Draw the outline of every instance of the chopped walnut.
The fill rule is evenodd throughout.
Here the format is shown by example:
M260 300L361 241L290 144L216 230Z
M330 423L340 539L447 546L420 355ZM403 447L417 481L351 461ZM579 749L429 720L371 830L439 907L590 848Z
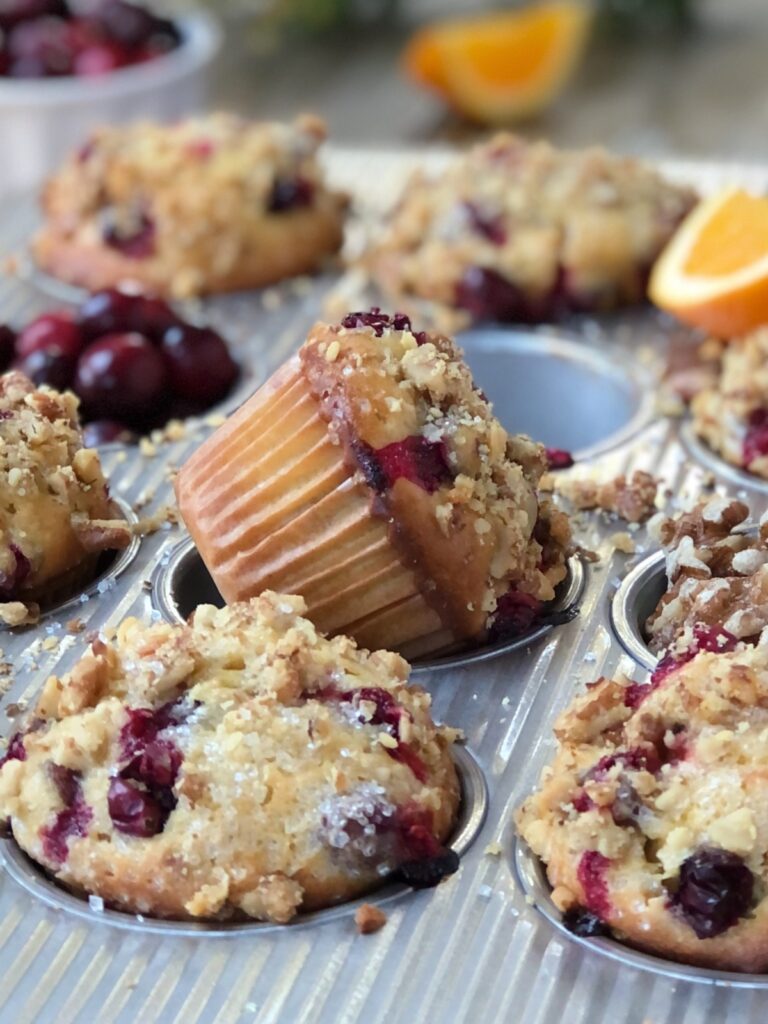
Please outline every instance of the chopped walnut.
M565 479L556 483L558 492L572 503L576 509L585 510L598 508L615 514L629 523L641 522L649 518L656 510L656 500L658 481L651 475L643 471L635 471L629 479L622 474L606 482L585 478Z
M382 910L374 905L368 903L364 903L355 911L355 922L357 929L360 934L368 934L373 933L381 929L387 921L387 916Z

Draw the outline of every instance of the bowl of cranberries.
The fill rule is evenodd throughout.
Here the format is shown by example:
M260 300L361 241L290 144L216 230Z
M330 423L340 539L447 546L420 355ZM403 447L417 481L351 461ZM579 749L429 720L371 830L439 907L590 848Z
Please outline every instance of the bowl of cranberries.
M133 0L0 0L0 138L5 158L0 190L12 191L38 184L70 150L72 138L82 137L99 124L123 122L151 114L154 119L172 120L195 112L205 106L207 70L218 49L221 37L216 22L205 13L193 14L169 20L153 12L150 7Z
M59 390L70 389L79 395L87 445L134 441L143 433L163 426L168 420L201 414L227 397L241 372L224 339L214 329L184 321L164 300L110 289L89 295L76 309L65 308L42 314L17 331L7 325L0 325L0 371L12 368L23 372L37 385L46 384Z

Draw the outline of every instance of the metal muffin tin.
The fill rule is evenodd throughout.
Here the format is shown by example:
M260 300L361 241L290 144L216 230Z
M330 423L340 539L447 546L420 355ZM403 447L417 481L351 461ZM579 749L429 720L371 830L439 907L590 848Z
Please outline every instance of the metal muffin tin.
M0 871L0 1021L16 1024L208 1024L305 1024L431 1024L490 1021L561 1024L563 1017L591 1024L696 1024L702 1020L763 1023L768 1015L765 979L687 968L610 943L611 952L562 932L556 914L546 915L548 891L541 868L513 849L512 815L553 755L552 722L587 681L620 672L641 680L647 674L640 653L626 654L611 620L611 604L624 575L653 551L643 529L631 533L638 549L632 558L617 551L611 537L627 525L589 512L575 518L577 539L600 556L585 575L579 617L494 658L419 670L419 681L432 695L434 717L461 728L475 759L463 767L475 839L462 853L460 871L432 891L372 894L386 909L389 922L375 935L357 936L348 906L285 927L168 925L119 914L131 926L114 928L111 914L63 892L6 846L7 870ZM557 329L469 331L462 340L505 425L539 431L551 445L577 448L586 468L603 478L642 468L661 477L677 502L706 490L712 460L681 443L680 424L653 411L658 375L671 346L687 342L665 319L648 310L598 319L578 318ZM105 586L77 604L84 633L69 634L70 606L52 611L37 626L1 632L2 660L13 665L13 677L0 677L0 735L12 733L22 711L33 703L48 674L68 671L85 648L90 632L115 625L129 615L158 619L172 614L157 601L151 579L169 575L185 531L171 526L144 537ZM221 328L248 374L217 411L229 412L296 349L339 281L328 276L255 293L206 301L189 312ZM114 494L144 515L173 500L171 475L216 425L210 414L190 423L186 437L139 448L106 445L101 457ZM327 158L336 185L354 192L363 219L382 213L414 166L443 164L444 154L334 151ZM768 171L689 164L665 167L669 174L711 190L735 180L758 192L768 187ZM0 280L1 320L24 322L53 302L29 277ZM0 223L0 257L23 247L38 222L31 199L8 206ZM718 489L741 487L756 518L768 505L764 484L751 478L739 482L718 467ZM519 388L523 358L543 361L539 397L532 404ZM478 773L484 777L488 815L479 814L483 789Z
M642 667L652 672L658 659L650 650L644 634L644 624L667 589L665 558L663 551L657 551L642 561L624 577L611 603L611 620L614 631L627 653Z

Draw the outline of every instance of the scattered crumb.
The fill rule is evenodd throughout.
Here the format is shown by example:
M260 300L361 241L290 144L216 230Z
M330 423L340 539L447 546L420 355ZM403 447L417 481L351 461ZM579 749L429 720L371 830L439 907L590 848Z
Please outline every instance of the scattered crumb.
M43 640L42 645L43 649L47 651L51 651L56 649L59 645L59 639L54 636L48 636Z
M101 897L91 894L88 898L89 908L95 912L100 913L104 912L104 901Z
M0 603L0 621L11 627L33 624L37 623L39 619L39 606L33 603L25 604L19 600L10 602Z
M478 888L477 892L479 897L485 899L490 899L492 895L493 891L492 886L485 884L481 884Z
M178 524L179 520L179 513L175 506L169 505L163 505L153 513L140 519L133 527L134 534L140 536L145 536L154 533L161 529L169 529L173 526Z
M502 852L502 848L499 842L494 840L485 847L484 854L486 856L495 857L500 856Z
M267 311L274 311L280 308L283 303L283 298L280 292L277 288L267 288L262 292L261 299L263 307Z
M212 427L217 427L222 425L226 421L226 417L221 414L213 414L205 418L205 424Z
M613 534L609 537L609 541L616 550L626 554L634 554L636 549L635 542L628 532L624 531L620 531Z
M576 550L577 553L581 558L590 563L596 563L600 561L600 556L598 552L579 545Z
M188 431L187 425L184 421L177 419L171 419L161 428L152 431L150 436L152 444L160 444L165 442L182 440L187 437Z
M381 909L374 905L368 903L364 903L355 911L355 922L357 929L360 934L368 934L373 933L381 929L387 921L387 916Z
M148 437L142 437L139 443L139 449L142 455L149 457L154 457L157 453L157 447Z
M67 632L74 635L82 632L85 628L85 624L82 619L74 618L67 621L65 625Z
M658 415L673 418L680 418L684 416L686 411L686 406L680 395L672 393L663 390L657 397L655 405L655 410Z
M540 492L549 493L554 492L556 485L556 477L554 473L549 472L545 472L542 476L539 482L538 488Z
M10 253L2 260L2 272L8 276L16 276L19 274L21 267L18 254L14 253Z
M8 704L5 709L5 713L8 719L13 719L21 715L26 709L27 704L23 700L16 703Z
M642 522L655 513L658 481L648 473L643 471L635 471L629 479L623 474L604 482L588 477L567 478L557 481L557 491L579 510L601 509L605 511L614 513L628 522Z

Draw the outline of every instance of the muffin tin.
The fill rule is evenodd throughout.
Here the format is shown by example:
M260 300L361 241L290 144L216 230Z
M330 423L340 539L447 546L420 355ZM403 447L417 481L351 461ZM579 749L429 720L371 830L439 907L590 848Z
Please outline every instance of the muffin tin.
M432 693L434 717L463 729L467 748L458 752L467 819L454 840L462 849L460 872L431 891L374 893L368 899L383 905L389 921L376 935L357 936L348 904L286 926L169 924L112 913L57 888L5 842L0 889L0 1017L17 1022L278 1022L421 1022L507 1020L559 1024L564 1014L591 1024L765 1019L764 977L729 975L669 963L606 940L580 940L562 931L541 867L514 838L511 813L533 786L552 753L552 722L588 680L621 672L642 681L650 664L638 647L624 648L614 601L625 601L625 618L636 623L659 578L644 529L629 531L637 550L631 557L617 551L610 537L627 526L597 513L582 513L575 517L577 539L600 559L578 566L585 578L578 617L492 658L421 668L418 681ZM578 318L558 330L502 329L466 334L469 357L507 427L536 429L552 445L577 448L585 470L605 478L642 469L660 476L676 501L707 491L713 466L681 443L680 421L667 419L653 408L660 373L671 346L694 343L653 312L644 311L600 319ZM0 733L7 735L50 673L71 669L91 632L131 616L162 618L206 590L180 527L170 524L143 538L107 585L77 604L85 632L72 636L65 627L73 612L56 609L31 628L2 632L2 660L13 664L13 678L0 677ZM208 300L199 312L234 341L233 355L250 363L250 379L218 410L225 413L295 350L338 282L328 277L255 294ZM174 440L132 449L109 444L101 457L114 494L145 515L172 501L171 474L215 425L209 413ZM337 151L329 153L329 173L338 186L355 189L366 217L389 203L414 163L441 163L443 156ZM22 321L52 304L28 279L0 281L3 319ZM735 178L758 191L768 186L768 173L686 165L664 169L708 190ZM10 209L0 228L0 250L21 246L36 224L32 201ZM742 490L756 518L768 504L765 486L748 477ZM530 403L519 384L539 359L542 397ZM623 577L638 564L632 595L615 598ZM733 476L718 466L716 476L734 491Z

